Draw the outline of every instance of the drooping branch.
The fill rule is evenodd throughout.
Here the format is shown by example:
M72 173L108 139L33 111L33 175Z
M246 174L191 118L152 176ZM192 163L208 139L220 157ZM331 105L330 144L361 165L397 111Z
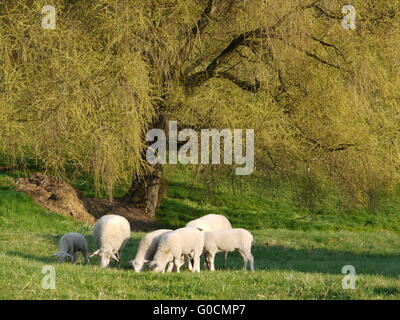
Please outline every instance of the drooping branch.
M339 55L345 60L346 60L344 55L342 51L336 46L323 40L311 35L306 35L308 36L313 40L320 43L322 46L327 47L333 48L336 52Z
M332 146L327 146L314 139L307 137L304 136L308 142L316 146L317 146L327 152L334 152L343 151L355 146L355 144L351 143L342 143Z
M340 67L327 61L315 54L296 45L292 43L290 43L281 38L281 40L286 42L287 44L288 45L293 48L316 60L321 63L334 68L339 69Z
M348 149L352 147L356 147L356 144L352 143L340 143L336 145L328 146L315 139L310 137L303 133L301 129L299 127L296 126L292 127L296 131L296 135L306 140L306 143L310 144L327 152L334 152L343 151Z

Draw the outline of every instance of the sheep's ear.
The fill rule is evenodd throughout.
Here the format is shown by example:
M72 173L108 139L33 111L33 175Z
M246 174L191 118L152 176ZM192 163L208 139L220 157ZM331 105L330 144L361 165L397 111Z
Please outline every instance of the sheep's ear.
M200 231L205 231L201 228L197 227L197 229Z
M113 252L112 257L112 258L116 260L117 262L121 262L119 260Z
M94 256L99 254L100 250L95 251L92 255L90 255L89 259L90 258Z
M150 262L149 265L149 269L152 270L159 266L158 262Z

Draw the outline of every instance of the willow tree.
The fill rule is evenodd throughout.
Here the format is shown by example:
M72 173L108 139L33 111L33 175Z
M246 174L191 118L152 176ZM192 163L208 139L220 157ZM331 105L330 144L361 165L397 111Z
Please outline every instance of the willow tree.
M159 189L162 170L160 165L150 166L144 157L146 132L152 128L165 128L169 120L177 120L181 128L254 128L256 133L256 159L260 170L268 163L283 171L298 170L303 166L331 179L344 190L361 199L376 185L391 189L398 181L399 151L398 113L399 61L399 2L351 1L356 13L355 30L343 29L342 1L312 0L281 1L277 0L113 0L79 1L55 0L50 3L57 9L57 23L54 31L41 28L42 8L49 1L7 0L0 5L0 34L1 66L0 93L2 153L10 159L35 159L44 167L59 173L91 174L98 187L105 188L111 196L116 185L131 185L126 196L153 216L159 202Z

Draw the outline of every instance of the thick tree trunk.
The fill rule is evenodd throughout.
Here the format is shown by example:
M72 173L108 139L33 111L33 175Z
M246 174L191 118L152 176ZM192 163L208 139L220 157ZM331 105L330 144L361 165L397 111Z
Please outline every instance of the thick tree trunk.
M142 208L147 215L151 216L155 216L160 203L163 191L164 191L161 184L162 172L162 164L156 164L151 166L150 167L149 172L145 176L134 179L131 187L128 191L125 197L132 203L139 208ZM165 120L162 114L159 114L158 118L154 122L152 128L165 128ZM143 156L144 158L146 153L144 150Z
M163 195L166 190L166 183L162 184L162 164L156 164L151 166L149 172L145 176L134 179L131 187L128 191L124 198L139 208L142 208L147 215L151 216L155 216ZM166 128L166 122L163 114L158 112L158 116L153 123L152 128ZM156 107L157 110L162 109L162 104ZM142 157L145 157L146 152L145 150Z
M129 201L139 208L141 208L150 216L155 216L156 211L159 206L161 198L161 193L162 189L161 186L162 166L159 164L152 166L148 174L144 176L134 180L131 187L128 191L125 197Z

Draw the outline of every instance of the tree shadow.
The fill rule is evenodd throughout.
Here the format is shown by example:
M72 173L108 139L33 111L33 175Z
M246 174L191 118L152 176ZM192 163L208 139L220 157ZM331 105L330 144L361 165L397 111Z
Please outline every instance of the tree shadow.
M400 272L400 255L359 253L322 249L297 249L280 246L272 246L256 244L252 248L255 264L255 270L261 270L292 271L308 273L317 273L337 275L341 275L343 266L350 265L355 267L357 275L376 275L394 278L399 278ZM122 258L119 268L123 270L131 270L132 266L127 262L134 259L140 239L139 235L131 237L122 252ZM48 264L57 263L56 257L51 257L52 253L44 256L15 251L7 251L6 255L13 256ZM228 266L226 270L240 270L242 267L242 259L238 252L230 252L228 258ZM89 255L97 249L95 242L92 235L85 235L88 243ZM54 253L58 250L58 240L61 235L41 235L42 237L51 241L55 244ZM223 254L219 253L216 257L215 263L217 270L223 270ZM382 290L382 294L386 291L393 295L397 293L400 289L394 287L392 288L377 288L377 290ZM89 260L89 265L99 265L99 259L94 257ZM203 271L203 265L204 257L202 257L201 266ZM117 266L113 263L110 267L114 268ZM78 255L81 263L82 256Z
M362 253L354 253L346 251L341 251L321 249L296 249L278 246L254 245L252 250L255 261L255 268L259 270L283 270L314 273L342 274L342 268L347 265L355 266L356 274L378 275L398 278L400 274L400 255L390 255Z
M9 256L17 257L26 259L31 261L32 260L40 262L46 264L52 264L57 263L57 261L56 257L46 256L39 256L26 253L22 252L14 251L8 251L5 253Z
M215 210L205 207L196 206L192 206L182 203L179 199L165 198L162 202L159 210L157 214L159 221L164 225L169 228L176 228L183 227L189 220L196 219L206 214L215 213Z
M52 253L47 255L37 255L21 252L11 250L6 252L7 255L17 257L23 258L29 260L33 260L42 263L48 264L52 264L57 263L57 258L50 256L59 250L58 245L59 240L63 234L57 235L43 234L38 235L44 239L49 241L54 244L54 249ZM128 263L128 261L133 260L136 254L137 249L140 239L131 237L122 251L121 258L122 256L120 268L123 269L128 269L132 267ZM97 250L98 248L92 235L84 235L87 241L88 247L88 255L90 256L93 252ZM98 257L94 256L96 257L89 258L89 262L88 265L99 265L100 261ZM83 256L80 251L78 254L78 265L82 263L83 265ZM116 263L111 263L111 267L116 267Z
M390 296L400 296L400 288L398 287L377 287L373 289L374 293L379 295Z

